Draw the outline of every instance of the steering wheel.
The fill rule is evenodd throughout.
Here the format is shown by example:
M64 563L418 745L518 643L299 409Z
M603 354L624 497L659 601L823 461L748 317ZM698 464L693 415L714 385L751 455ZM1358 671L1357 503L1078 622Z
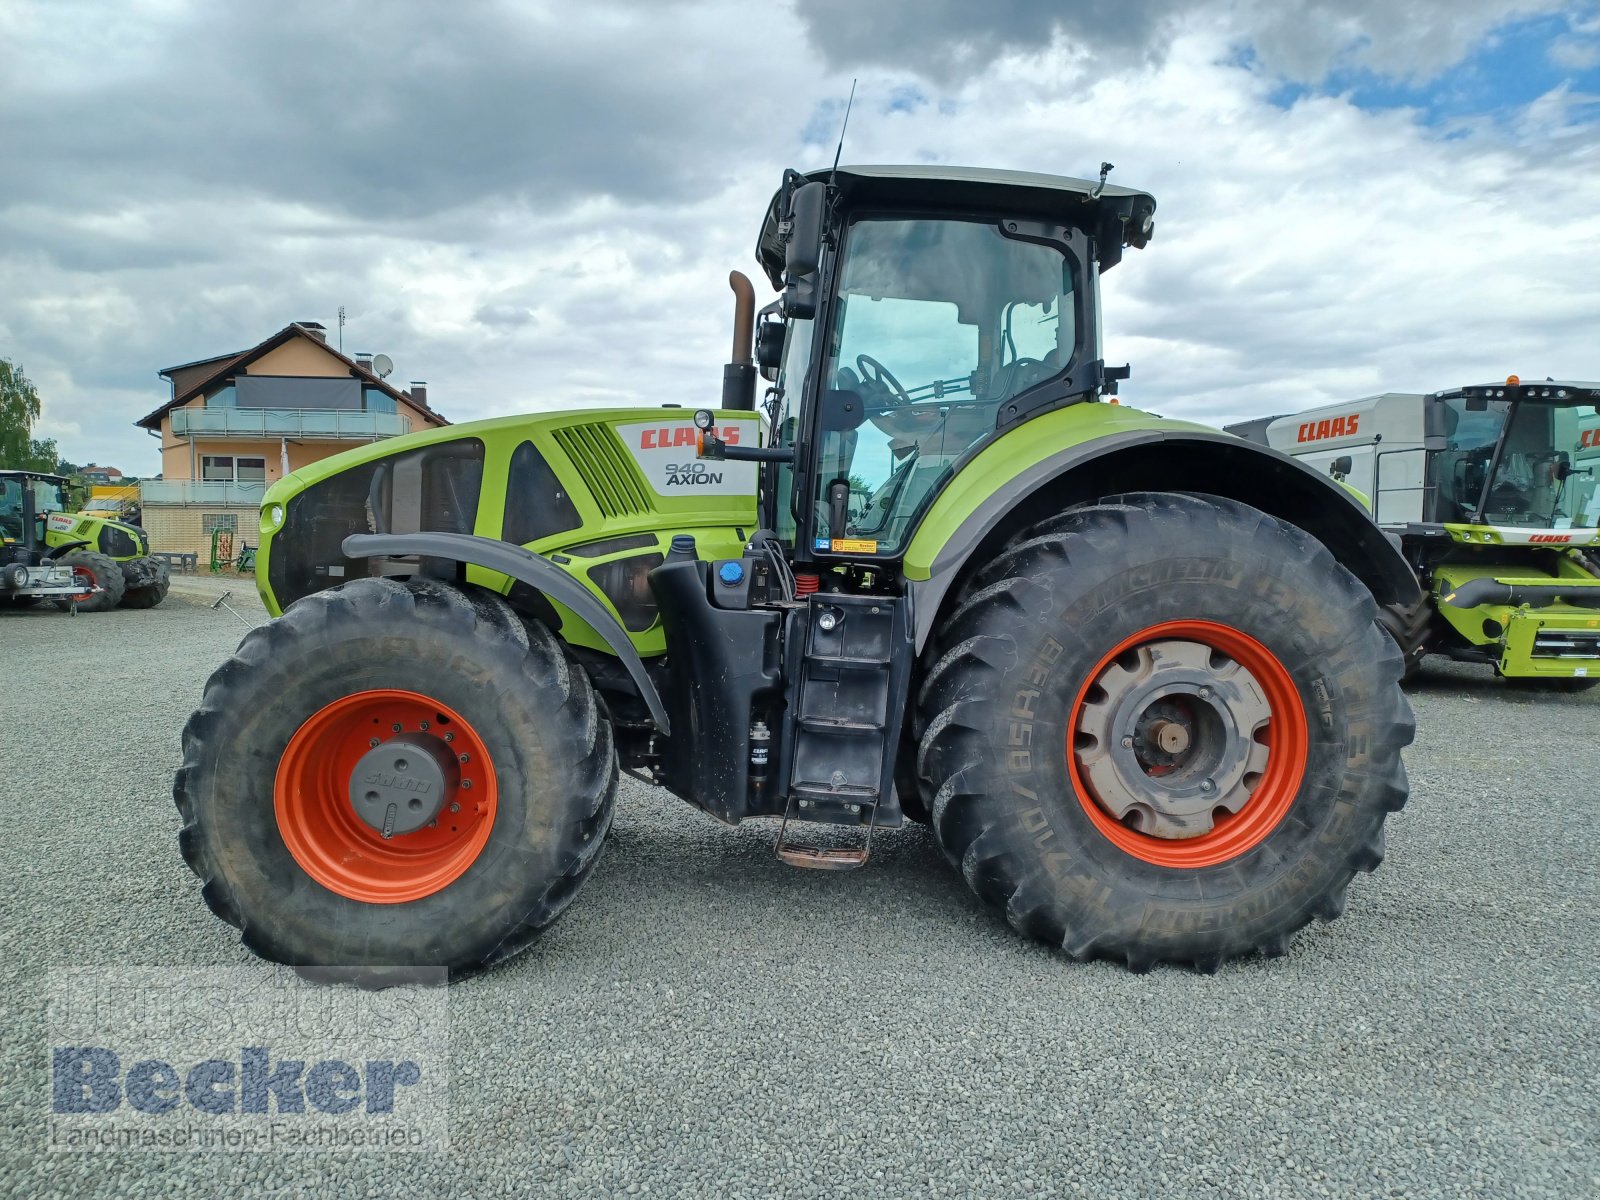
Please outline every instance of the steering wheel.
M911 399L902 385L879 361L865 354L859 354L856 361L865 382L883 389L889 394L892 408L912 404Z

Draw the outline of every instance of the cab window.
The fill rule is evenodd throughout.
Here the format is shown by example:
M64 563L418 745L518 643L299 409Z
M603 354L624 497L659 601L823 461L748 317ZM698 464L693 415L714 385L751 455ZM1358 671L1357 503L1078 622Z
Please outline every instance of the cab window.
M815 551L894 556L902 550L922 509L970 447L995 429L1002 404L1067 370L1077 348L1073 263L1060 248L1006 237L993 222L870 218L855 221L846 236L823 384L818 400L818 472L813 493Z

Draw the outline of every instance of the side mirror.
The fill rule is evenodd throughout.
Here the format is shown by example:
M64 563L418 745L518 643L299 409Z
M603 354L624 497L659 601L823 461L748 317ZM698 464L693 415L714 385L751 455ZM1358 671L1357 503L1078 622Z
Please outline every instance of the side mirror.
M789 199L787 240L785 246L785 289L782 299L782 311L786 317L809 319L815 315L817 306L817 283L815 278L820 262L822 228L827 186L820 182L810 182L801 185L792 192Z
M1329 468L1330 474L1337 478L1341 478L1349 474L1353 466L1353 458L1349 455L1342 455L1332 461Z
M787 274L794 277L805 277L814 273L819 265L823 215L826 185L819 181L806 183L795 189L790 198L790 227L785 248L785 269Z

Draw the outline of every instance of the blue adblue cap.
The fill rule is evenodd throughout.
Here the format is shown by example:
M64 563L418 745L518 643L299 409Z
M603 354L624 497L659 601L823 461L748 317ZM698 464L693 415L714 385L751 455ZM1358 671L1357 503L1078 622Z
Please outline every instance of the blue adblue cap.
M744 569L742 563L735 561L730 561L722 564L719 569L718 573L720 581L725 585L730 586L738 584L744 577Z

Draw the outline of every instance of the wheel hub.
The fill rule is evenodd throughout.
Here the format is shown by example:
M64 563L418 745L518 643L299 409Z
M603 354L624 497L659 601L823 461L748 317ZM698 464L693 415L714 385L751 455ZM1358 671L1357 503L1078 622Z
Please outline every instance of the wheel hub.
M403 736L375 745L357 761L348 781L348 798L357 818L387 838L414 832L434 822L455 785L458 776L454 759L442 742L428 736Z
M1142 834L1169 839L1189 839L1211 832L1219 815L1239 813L1261 782L1270 752L1261 738L1273 715L1263 684L1238 661L1204 643L1172 637L1139 644L1105 665L1088 690L1073 734L1078 764L1095 801L1114 818Z

